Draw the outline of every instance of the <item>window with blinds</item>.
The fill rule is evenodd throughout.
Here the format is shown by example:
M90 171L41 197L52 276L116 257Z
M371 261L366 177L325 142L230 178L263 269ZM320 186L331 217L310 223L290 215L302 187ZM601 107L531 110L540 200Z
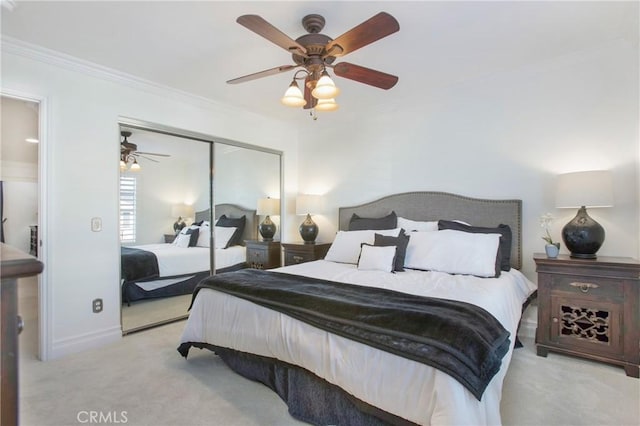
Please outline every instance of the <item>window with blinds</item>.
M121 243L135 243L136 233L136 178L129 176L120 176L120 191L119 195L120 205L120 239Z

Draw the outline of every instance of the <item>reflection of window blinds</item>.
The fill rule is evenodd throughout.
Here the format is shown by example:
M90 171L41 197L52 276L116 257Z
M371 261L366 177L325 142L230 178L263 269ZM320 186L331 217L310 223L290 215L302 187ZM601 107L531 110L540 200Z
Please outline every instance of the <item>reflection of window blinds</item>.
M136 234L136 177L122 176L120 178L120 241L124 243L134 243Z

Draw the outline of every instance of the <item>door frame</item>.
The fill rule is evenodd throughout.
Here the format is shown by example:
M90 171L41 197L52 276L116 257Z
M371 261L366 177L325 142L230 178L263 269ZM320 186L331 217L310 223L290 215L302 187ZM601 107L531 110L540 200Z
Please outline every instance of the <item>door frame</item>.
M49 169L48 165L51 164L50 153L48 146L49 129L48 124L48 101L46 97L2 87L0 91L0 96L38 103L38 130L39 134L38 163L38 258L45 266L43 272L38 275L38 358L43 361L49 360L51 352L52 323L51 318L52 312L51 303L53 299L51 286L46 284L50 282L50 268L47 268L47 260L49 251L48 224L49 200L48 195Z

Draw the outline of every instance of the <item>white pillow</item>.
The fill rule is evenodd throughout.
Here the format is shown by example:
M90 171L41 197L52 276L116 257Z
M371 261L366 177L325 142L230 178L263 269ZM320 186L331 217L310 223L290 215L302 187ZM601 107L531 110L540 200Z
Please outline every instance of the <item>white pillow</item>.
M179 247L184 248L188 248L190 243L191 235L189 234L184 233L180 232L176 237L174 240L174 244Z
M357 266L358 270L377 270L387 272L392 272L394 267L397 247L395 246L373 246L366 244L362 244L361 251Z
M210 247L210 227L207 225L203 224L200 228L199 233L198 240L196 244L197 247Z
M177 234L172 243L172 244L177 245L178 245L179 239L178 237L181 235L186 235L187 231L191 229L198 229L200 228L196 225L192 225L190 226L186 226L179 231L178 236Z
M496 258L499 244L500 234L490 234L470 233L453 230L443 230L435 232L415 232L411 234L405 257L405 268L437 271L455 274L473 275L481 277L494 277L496 273Z
M215 226L215 249L222 249L226 248L230 240L237 228L238 227L225 227Z
M402 217L397 217L397 227L405 229L406 233L414 231L438 231L438 221L416 221L407 219Z
M325 257L325 260L342 263L357 264L361 249L361 244L365 243L373 245L376 233L388 236L399 236L400 228L386 230L370 230L348 231L338 231L334 240Z

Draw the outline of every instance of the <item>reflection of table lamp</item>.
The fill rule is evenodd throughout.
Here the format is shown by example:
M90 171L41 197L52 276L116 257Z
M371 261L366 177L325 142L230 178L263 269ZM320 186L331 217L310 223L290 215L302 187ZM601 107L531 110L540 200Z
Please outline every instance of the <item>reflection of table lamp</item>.
M613 207L613 191L612 178L609 171L585 171L559 175L557 179L556 208L578 208L577 214L562 230L562 237L565 245L573 258L596 259L596 253L604 242L605 234L604 228L587 214L586 207Z
M259 223L259 232L264 241L272 241L277 229L275 223L271 220L270 215L279 215L280 210L279 199L273 198L262 198L258 200L257 210L257 214L266 216L263 222Z
M306 215L305 219L299 228L300 235L306 244L314 244L318 233L318 227L312 219L310 214L316 214L320 212L321 208L321 196L317 195L298 195L296 199L296 215Z
M185 204L176 204L172 206L172 217L178 217L177 221L173 224L173 228L175 233L177 233L185 227L186 225L184 221L186 219L194 217L195 210L193 207Z

